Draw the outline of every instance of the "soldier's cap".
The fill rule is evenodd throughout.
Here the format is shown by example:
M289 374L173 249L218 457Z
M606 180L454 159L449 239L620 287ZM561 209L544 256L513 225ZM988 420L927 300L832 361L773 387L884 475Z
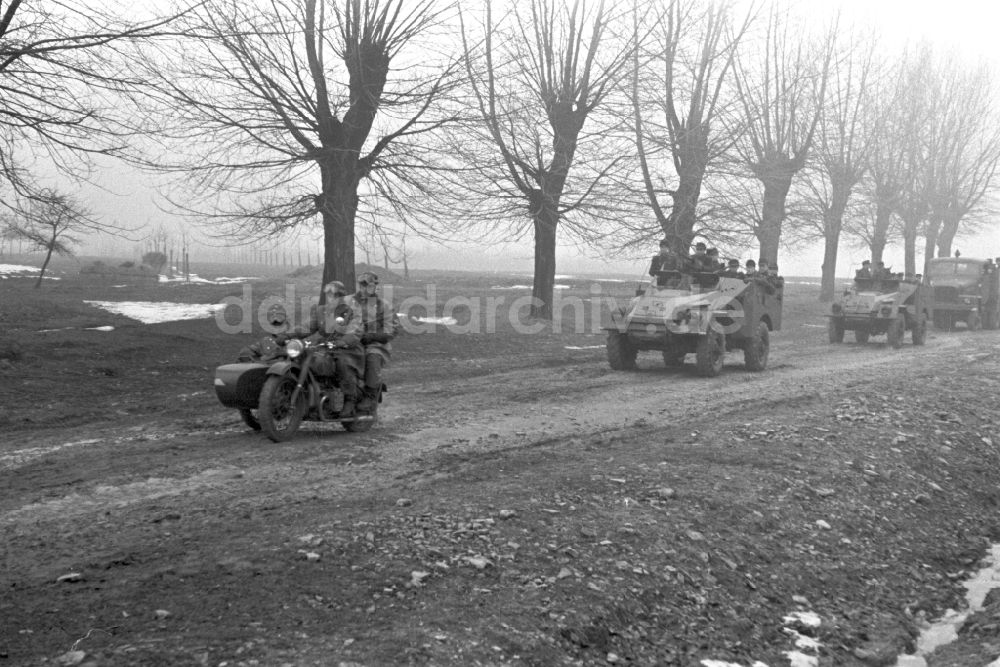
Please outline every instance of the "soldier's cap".
M713 247L714 248L710 248L707 250L707 254L712 255L718 255L719 253L718 249Z
M357 283L362 286L371 285L379 285L379 279L377 275L370 271L366 271L359 275L357 279Z
M268 323L272 325L279 325L285 323L287 320L287 313L283 304L274 304L269 307L266 315Z
M334 280L326 284L323 289L324 292L330 295L337 296L343 296L347 294L346 288L343 282Z
M740 263L738 259L731 259L729 260L728 261L728 266L733 267L739 267Z
M748 259L746 262L746 266L749 267L756 267L756 262L752 259Z
M695 245L695 249L700 250L705 250L707 247L705 243L703 242L699 242Z
M869 265L871 264L870 260L864 260L862 263L863 267L865 265Z

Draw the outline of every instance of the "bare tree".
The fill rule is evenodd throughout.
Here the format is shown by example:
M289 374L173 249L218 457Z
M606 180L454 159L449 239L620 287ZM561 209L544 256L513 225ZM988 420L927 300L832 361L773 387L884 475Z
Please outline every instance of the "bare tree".
M184 21L193 38L145 62L163 105L173 109L173 125L161 129L178 158L156 166L185 172L195 197L191 210L222 224L222 233L272 237L321 217L325 255L323 282L338 280L353 285L357 216L385 197L405 208L408 189L422 191L427 170L435 165L432 157L421 140L449 119L434 112L449 84L452 62L421 49L421 38L432 35L443 11L431 0L274 0L268 3L248 3L237 0L207 0Z
M803 188L807 199L818 215L810 217L816 236L824 240L824 256L821 274L820 301L832 301L834 297L838 251L846 213L856 186L861 182L869 163L868 157L874 144L875 136L872 90L878 76L874 37L854 34L852 39L841 40L837 64L831 69L830 80L817 131L813 164Z
M753 176L763 184L762 220L758 233L761 258L776 262L785 214L785 204L794 176L805 167L820 118L834 53L836 23L816 41L775 5L770 12L762 42L756 50L744 49L737 62L735 81L743 112L745 127L737 146L744 162Z
M122 18L121 8L102 1L64 0L57 2L26 2L11 0L0 4L0 184L0 201L12 202L15 194L23 197L36 188L32 174L42 161L71 176L86 176L94 155L128 157L131 153L127 142L132 131L131 110L123 106L124 94L140 85L142 80L133 74L125 49L165 35L173 16L149 21L130 21ZM46 199L52 192L39 193L40 200Z
M935 256L935 245L940 256L948 256L954 239L961 224L970 225L969 214L978 207L993 186L1000 156L1000 128L997 124L995 85L988 69L982 65L972 69L951 59L941 64L936 78L940 91L935 96L936 110L930 132L932 182L930 214L925 229L925 262Z
M35 285L36 289L40 287L53 254L62 255L72 254L72 246L80 242L80 235L95 231L107 231L107 227L101 224L72 196L58 193L52 190L42 190L19 202L8 228L8 232L12 237L24 240L34 247L46 253Z
M608 25L612 19L603 1L594 3L583 0L533 0L515 5L509 15L495 22L492 0L486 0L482 42L476 42L471 26L463 22L468 78L480 118L470 133L475 138L464 156L478 173L471 195L476 214L486 219L502 220L515 211L528 224L534 240L534 271L531 316L551 320L558 230L560 225L585 238L593 232L591 224L614 214L610 200L598 196L597 191L609 182L609 174L621 161L621 151L608 150L613 140L608 134L583 129L614 90L614 85L630 63L634 41L616 40ZM516 223L518 236L526 230Z
M696 231L699 201L705 177L712 165L730 149L736 134L724 127L718 116L724 111L728 79L732 72L738 46L751 24L753 9L734 25L732 3L727 1L700 3L693 0L671 0L663 12L652 17L653 26L649 48L634 51L630 93L635 141L645 195L656 219L658 231L680 252L687 252ZM664 192L659 183L668 179L654 170L658 162L668 162L676 176L676 185ZM662 193L671 199L668 214L661 199ZM640 34L639 16L636 10L635 33Z

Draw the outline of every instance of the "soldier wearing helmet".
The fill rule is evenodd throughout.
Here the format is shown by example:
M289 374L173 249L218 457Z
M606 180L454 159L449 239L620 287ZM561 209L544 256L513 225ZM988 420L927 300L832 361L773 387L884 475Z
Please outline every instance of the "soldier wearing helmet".
M387 304L378 294L379 279L376 274L366 271L357 277L357 290L352 299L360 312L363 331L361 341L364 347L365 361L364 386L358 408L360 412L370 412L374 406L382 383L381 376L382 368L389 363L391 356L391 341L395 336L398 326L398 320L391 303Z
M364 353L361 345L362 325L359 309L341 281L331 281L323 287L325 303L313 307L310 314L309 341L330 343L333 347L332 354L325 357L314 370L320 375L336 376L345 401L343 413L351 414L358 399L358 387L364 364Z

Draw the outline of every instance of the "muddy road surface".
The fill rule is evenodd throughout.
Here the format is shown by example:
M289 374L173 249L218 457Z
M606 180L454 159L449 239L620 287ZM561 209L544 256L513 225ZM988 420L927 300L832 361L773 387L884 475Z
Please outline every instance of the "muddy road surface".
M960 584L998 535L1000 332L931 333L925 346L892 350L883 343L828 345L821 318L789 323L773 337L768 370L749 374L735 351L719 378L697 378L692 363L668 370L654 353L642 353L636 372L611 372L600 347L558 345L519 354L415 359L399 354L376 428L352 435L337 427L308 423L291 442L276 444L242 426L237 414L216 404L209 381L179 393L92 399L101 415L72 424L9 429L0 440L0 524L4 569L0 613L0 665L63 664L114 665L675 664L879 665L912 648L921 625L961 602ZM1000 631L978 633L962 659L987 662L1000 655Z

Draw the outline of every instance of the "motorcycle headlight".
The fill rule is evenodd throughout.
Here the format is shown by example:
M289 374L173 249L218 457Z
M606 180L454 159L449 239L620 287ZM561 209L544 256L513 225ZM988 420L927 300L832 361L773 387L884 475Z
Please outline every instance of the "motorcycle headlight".
M302 341L298 339L293 339L286 344L286 352L289 358L295 359L301 355L305 348L305 347Z

